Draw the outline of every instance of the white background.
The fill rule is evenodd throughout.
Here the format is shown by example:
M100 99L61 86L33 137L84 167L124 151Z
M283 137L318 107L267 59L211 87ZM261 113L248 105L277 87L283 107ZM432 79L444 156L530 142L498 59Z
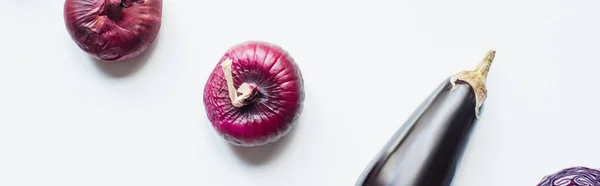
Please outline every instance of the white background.
M534 185L544 176L570 166L600 167L598 144L599 125L596 104L600 104L598 79L600 42L600 0L558 0L352 1L313 0L309 1L229 1L165 0L162 28L154 46L139 58L125 63L111 64L96 62L78 48L68 35L64 25L62 0L1 0L0 5L0 181L1 186L132 186L189 186L196 185L219 186L280 186L352 186L363 169L424 98L446 77L458 71L473 68L489 48L497 49L497 55L488 77L489 96L480 121L474 131L455 180L457 186L477 186ZM255 149L233 148L217 136L207 120L202 101L202 90L211 70L229 47L246 40L264 40L280 45L296 59L305 77L306 105L298 127L280 142Z

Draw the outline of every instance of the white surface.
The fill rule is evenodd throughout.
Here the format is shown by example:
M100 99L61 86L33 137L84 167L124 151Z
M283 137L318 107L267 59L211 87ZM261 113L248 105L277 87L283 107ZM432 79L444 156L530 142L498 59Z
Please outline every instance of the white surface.
M164 4L164 21L156 45L137 62L117 64L101 64L92 60L75 45L65 30L62 14L63 0L2 0L0 4L0 49L2 53L0 75L0 186L127 186L190 185L231 186L236 185L263 186L267 185L306 186L353 185L365 166L416 107L444 78L460 70L472 68L491 47L499 51L488 78L489 97L484 111L461 163L455 186L476 186L535 185L543 176L570 166L600 167L597 145L599 129L596 104L600 104L597 76L600 64L596 55L600 50L599 0L534 0L382 1L218 1L166 0ZM262 40L276 43L290 52L302 69L306 84L306 105L299 127L280 143L253 150L235 150L217 136L207 121L202 101L202 90L209 73L226 49L245 40Z

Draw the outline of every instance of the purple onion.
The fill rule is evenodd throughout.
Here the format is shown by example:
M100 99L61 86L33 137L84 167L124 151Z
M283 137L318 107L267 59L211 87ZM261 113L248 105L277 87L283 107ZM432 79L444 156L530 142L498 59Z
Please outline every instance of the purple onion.
M571 168L564 169L556 173L551 175L545 176L542 180L537 186L600 186L600 170L583 167L573 167Z
M162 14L162 0L66 0L64 6L64 17L67 29L71 37L81 49L97 59L109 62L121 61L136 57L148 48L154 41L160 29Z
M204 104L208 118L219 135L232 144L238 146L260 146L277 140L288 133L293 127L295 122L302 112L304 97L303 77L298 66L290 55L280 47L270 43L257 41L249 41L237 45L228 50L214 68L204 88Z

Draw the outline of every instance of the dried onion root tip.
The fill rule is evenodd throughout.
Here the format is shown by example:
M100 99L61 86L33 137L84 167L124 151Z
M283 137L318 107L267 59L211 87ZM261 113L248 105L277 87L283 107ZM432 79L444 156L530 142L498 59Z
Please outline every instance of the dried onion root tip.
M253 102L259 93L258 87L252 83L244 83L236 90L233 82L232 71L232 59L227 59L220 64L223 70L227 84L229 95L231 101L233 106L237 107L241 107L249 104Z

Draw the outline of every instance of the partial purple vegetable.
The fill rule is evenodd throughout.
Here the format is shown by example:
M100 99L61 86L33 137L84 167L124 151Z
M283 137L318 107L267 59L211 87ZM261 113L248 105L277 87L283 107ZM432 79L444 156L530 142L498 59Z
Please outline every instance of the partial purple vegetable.
M578 167L573 167L565 169L551 175L545 176L542 180L537 186L600 186L600 170L596 169L593 169L585 167L577 166Z
M204 88L204 104L208 118L219 135L232 144L238 146L259 146L276 141L289 132L295 124L302 111L305 94L303 77L298 66L290 55L280 47L270 43L258 41L249 41L236 45L227 51L214 68Z
M112 62L121 61L133 58L145 51L154 41L161 27L162 9L162 0L66 0L64 6L64 18L68 32L72 38L80 48L95 58L101 60L108 62Z
M486 81L489 69L495 56L496 51L490 50L474 70L462 71L443 80L438 86L421 104L408 119L388 141L363 172L355 185L360 186L447 186L451 184L460 158L471 131L480 115L480 109L487 96Z

